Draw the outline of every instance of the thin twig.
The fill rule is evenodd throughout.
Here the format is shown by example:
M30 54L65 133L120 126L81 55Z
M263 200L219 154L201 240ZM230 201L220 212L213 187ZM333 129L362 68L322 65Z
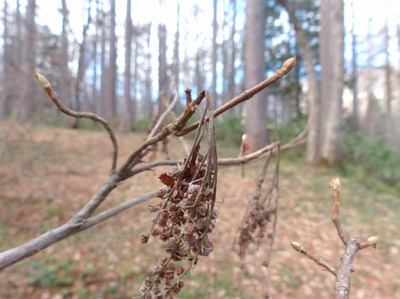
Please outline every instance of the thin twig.
M349 235L346 231L345 232L341 226L339 219L340 194L340 182L339 178L335 176L331 181L330 185L332 188L333 195L332 198L332 221L334 224L336 228L338 234L344 245L347 245L349 239Z
M38 82L46 92L50 98L60 111L65 114L72 117L79 118L88 118L94 121L101 123L108 133L108 134L113 145L112 165L111 169L111 173L115 172L117 163L118 151L118 145L116 137L114 132L106 120L99 116L94 113L86 112L78 112L68 108L60 101L55 93L53 88L47 79L42 75L36 72L35 76Z
M220 107L214 110L213 114L214 118L215 118L226 111L243 102L252 98L253 96L280 79L284 76L288 74L294 67L296 63L296 57L292 57L285 61L285 62L282 66L280 70L279 70L273 75L267 79L253 87L244 91L243 93L235 97ZM199 122L196 122L190 126L179 131L174 134L177 136L181 136L186 134L194 130L198 126Z
M84 225L81 226L79 231L83 231L108 219L136 205L140 204L149 200L155 197L157 192L150 192L146 194L145 194L133 199L128 200L114 207L90 218L86 221Z
M372 236L362 243L358 238L350 236L341 226L339 219L340 195L340 181L338 177L334 177L331 181L330 185L333 193L332 208L331 218L336 228L337 232L346 248L344 254L342 255L339 267L336 269L331 266L323 260L309 253L297 242L291 242L291 246L297 251L303 254L335 275L334 292L334 299L348 299L350 294L350 278L353 270L352 267L354 259L358 251L364 248L371 246L375 248L380 236Z
M188 156L190 152L189 148L183 136L179 136L178 139L182 144L184 152L185 155ZM170 114L175 120L177 117L176 113L172 110ZM168 106L168 105L167 101L163 101L164 104L167 108ZM175 93L176 97L178 94L177 90Z
M203 90L198 96L195 101L191 102L186 105L185 109L180 116L173 122L163 127L159 133L152 137L148 139L136 150L129 156L127 160L124 164L119 171L120 176L125 179L131 176L130 172L132 167L137 164L140 160L145 154L148 147L167 137L169 135L182 129L195 112L201 102L205 98L205 93ZM186 94L190 93L189 89L187 89Z
M293 249L304 255L316 263L324 268L335 276L336 276L336 269L333 267L328 263L321 258L318 257L310 253L302 247L299 243L290 241L290 243Z
M172 111L178 100L178 94L175 94L175 96L172 102L168 105L167 105L166 109L161 115L158 119L157 122L150 133L147 138L147 140L153 137L159 130L165 120Z

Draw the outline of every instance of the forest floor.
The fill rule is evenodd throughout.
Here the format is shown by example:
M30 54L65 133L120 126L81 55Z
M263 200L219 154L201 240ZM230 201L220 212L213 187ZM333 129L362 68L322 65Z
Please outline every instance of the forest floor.
M110 168L111 145L105 132L36 127L28 129L16 126L3 141L0 156L0 252L13 247L67 221L84 204L106 179ZM151 215L147 206L159 199L152 199L96 226L62 241L31 257L0 272L0 298L31 298L50 299L73 298L131 298L138 295L138 289L147 273L162 255L159 241L152 240L147 244L140 244L140 234L149 231ZM330 179L337 174L335 170L310 168L300 158L293 162L282 158L280 174L280 194L279 215L274 249L269 270L270 287L274 298L332 298L334 276L291 248L289 241L294 241L337 267L344 249L330 219L331 205ZM186 280L186 285L177 298L260 298L265 291L266 273L261 264L265 258L266 245L258 249L251 247L246 258L247 274L240 269L240 260L232 245L246 208L246 203L254 192L258 175L262 162L257 162L245 167L245 177L241 176L241 167L221 168L219 174L218 197L221 201L217 206L220 216L213 234L214 252L207 258L201 258L197 266ZM376 250L371 247L361 251L356 256L352 278L351 298L400 298L400 240L399 236L400 218L400 195L390 191L384 193L373 190L349 177L341 177L341 221L347 231L363 239L376 235L381 236ZM123 184L109 196L100 209L104 210L126 200L157 189L161 184L157 177L169 168L164 167L137 176ZM143 141L144 134L119 134L121 156L125 157ZM183 158L182 145L175 139L171 139L169 145L172 158ZM236 155L238 149L220 148L220 153Z

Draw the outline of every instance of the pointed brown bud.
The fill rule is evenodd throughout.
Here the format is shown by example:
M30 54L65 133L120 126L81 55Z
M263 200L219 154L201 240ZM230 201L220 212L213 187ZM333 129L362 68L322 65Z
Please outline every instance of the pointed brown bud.
M290 243L293 249L300 252L303 250L301 245L300 244L296 242L290 241Z
M47 78L42 75L38 73L37 74L36 72L35 77L37 81L42 87L43 88L45 88L51 86L51 85L47 79Z
M339 190L341 185L339 178L336 176L334 176L331 181L330 183L330 187L331 186L333 190Z
M296 56L293 56L285 61L280 70L283 74L283 75L287 75L294 67L296 64Z

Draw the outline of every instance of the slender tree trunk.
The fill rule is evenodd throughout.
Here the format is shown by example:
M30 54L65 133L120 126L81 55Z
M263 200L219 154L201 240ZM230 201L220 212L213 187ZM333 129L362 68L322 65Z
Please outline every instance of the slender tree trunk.
M34 110L35 106L34 103L36 87L36 83L34 78L35 66L35 46L36 26L35 22L36 0L29 0L27 4L26 12L25 27L25 41L24 39L25 55L23 65L25 71L24 73L23 90L23 95L22 99L23 103L21 109L21 117L23 121L30 121L34 114Z
M107 90L108 84L107 77L106 46L107 33L106 28L107 30L107 25L106 14L104 10L104 4L102 1L101 14L101 25L102 23L101 29L102 27L101 34L101 51L100 55L101 55L100 59L101 69L101 77L100 100L100 115L103 116L107 116Z
M398 147L400 147L400 121L398 117L397 117L393 119L394 125L394 144ZM397 24L397 34L398 52L400 52L400 24ZM396 79L397 85L397 92L400 93L400 73L398 70ZM398 98L397 103L397 108L395 108L394 115L400 115L400 101Z
M304 62L308 79L309 89L308 87L309 107L309 129L307 137L307 161L312 164L316 164L318 159L319 148L319 137L321 134L321 120L319 90L317 80L317 74L314 65L314 58L310 46L310 38L303 30L299 21L296 16L294 7L286 0L279 0L279 2L286 10L288 12L289 18L295 30L297 43Z
M161 100L162 93L163 94L168 94L169 90L168 89L167 63L167 59L166 55L167 49L166 41L167 37L166 27L165 24L160 24L158 28L159 48L159 76L158 80L159 88L159 92L158 111L162 111L159 109L163 109L164 106Z
M390 40L388 24L388 19L386 19L384 30L385 64L385 124L386 142L389 144L393 144L393 138L392 103L392 91L391 80L392 74L390 61L389 38Z
M211 95L214 102L216 106L218 105L217 94L216 90L217 80L217 25L218 27L217 18L217 6L218 2L217 0L213 0L213 22L212 26L213 28L212 49L211 65L212 69L212 78Z
M153 99L152 86L153 84L151 76L152 70L152 55L150 51L149 52L147 56L146 71L144 94L145 94L144 98L145 104L145 116L148 117L152 117L153 115L153 106L152 97ZM146 34L146 38L147 48L150 49L151 26L150 22L146 27L147 29ZM137 63L136 61L136 65L137 67Z
M62 18L62 22L61 43L62 47L61 48L61 73L62 71L61 85L59 90L61 99L69 106L71 106L70 89L70 76L68 66L69 57L68 54L69 43L68 38L68 25L69 21L68 18L69 12L67 6L66 0L61 0L62 6L61 10Z
M86 54L87 34L91 21L91 0L88 1L87 19L86 24L84 24L82 31L82 41L79 46L79 50L78 67L77 76L75 84L75 92L74 111L82 111L81 105L82 99L81 93L82 95L82 88L84 79L84 75L86 67L86 62L85 58ZM78 118L71 118L71 122L70 124L71 128L78 128Z
M11 96L11 73L10 69L9 42L9 33L8 26L9 28L8 19L8 4L7 0L5 0L3 10L3 58L3 70L2 95L0 98L0 118L5 117L8 113L8 109L7 105Z
M125 29L125 59L124 82L124 94L122 114L122 131L127 132L131 131L133 126L133 121L131 91L131 54L132 32L131 5L131 0L127 0L126 12Z
M180 82L179 78L180 74L180 65L179 50L180 42L179 44L180 34L180 5L178 1L177 6L177 20L175 36L174 51L173 66L174 88L178 94L179 96L180 92L180 88L179 90ZM182 110L181 104L179 100L176 106L176 110L179 114Z
M113 118L116 114L117 107L117 89L116 91L117 83L117 48L116 42L117 44L116 37L116 12L115 8L116 2L115 0L111 0L110 3L110 50L109 73L109 95L108 116Z
M321 97L324 103L323 114L325 118L324 127L324 133L322 136L321 159L321 163L330 166L334 166L339 163L341 154L342 134L342 96L343 88L344 60L343 56L344 44L343 4L342 0L321 1L321 7L320 54L320 58L322 71L321 76Z
M202 62L203 64L202 55L202 51L201 49L197 49L196 55L195 58L195 79L197 92L200 92L203 88L204 90L204 74L202 68Z
M246 8L246 28L245 51L245 82L246 88L256 85L264 79L266 67L264 58L265 42L265 5L263 0L255 0L251 1L247 1ZM267 97L265 91L255 95L247 104L246 109L246 130L250 151L254 151L268 144L267 117Z
M374 117L374 111L377 110L376 103L376 99L375 99L372 91L372 87L374 79L371 70L372 66L373 54L373 50L374 46L372 42L372 24L371 26L372 19L370 19L368 24L367 37L367 51L366 74L366 82L367 82L366 86L367 90L365 91L367 94L367 103L366 112L363 121L362 130L367 134L371 136L375 134L376 130L376 125Z
M100 15L101 13L99 7L99 0L96 0L96 12L95 31L93 41L93 50L92 54L93 66L92 73L93 71L92 93L92 95L93 105L92 110L97 113L100 113L99 100L99 94L97 86L98 74L97 67L98 69L98 48L99 30L101 22Z
M230 55L228 82L228 100L233 98L236 94L235 87L236 86L235 81L236 70L235 66L236 56L236 45L235 41L236 27L236 23L237 9L236 0L231 0L232 10L232 23L230 39L231 57Z
M358 99L358 75L357 54L357 39L354 28L355 26L354 2L354 1L355 0L352 0L352 25L351 29L352 43L352 71L353 75L352 79L353 83L353 117L356 127L357 129L359 125Z

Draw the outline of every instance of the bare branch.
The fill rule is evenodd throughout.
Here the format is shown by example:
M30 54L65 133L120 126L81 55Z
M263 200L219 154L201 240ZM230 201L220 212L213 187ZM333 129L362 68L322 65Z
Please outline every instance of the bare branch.
M346 248L344 253L341 257L341 261L339 267L335 269L321 259L309 253L299 244L295 242L291 242L291 246L297 251L303 254L318 264L324 267L333 274L335 275L334 293L335 291L334 299L348 299L350 292L350 279L352 271L353 271L352 266L355 256L359 250L371 246L375 248L379 238L379 236L373 236L369 238L364 242L361 242L358 238L352 237L342 229L339 219L340 195L340 182L339 178L335 176L331 181L330 185L332 188L333 194L331 218L336 228L337 232Z
M291 57L283 64L280 70L279 70L273 75L267 79L253 87L245 91L240 95L235 97L217 109L213 111L213 116L216 117L228 110L241 103L252 98L256 94L280 79L291 71L295 65L296 61L296 57ZM194 124L175 133L176 136L181 136L186 134L194 130L198 126L199 122L194 123Z
M290 243L293 249L304 255L319 265L323 267L328 271L334 275L336 276L336 269L333 267L328 263L321 258L318 257L310 253L303 248L299 243L290 241Z
M340 237L344 245L348 245L347 244L349 237L349 236L347 232L343 230L339 221L339 216L340 194L340 182L339 178L335 176L331 181L330 185L332 188L333 195L332 198L332 222L333 222Z
M148 148L150 146L165 138L171 134L178 131L182 129L195 112L198 106L205 97L205 91L202 91L196 99L196 100L187 104L184 111L182 113L174 122L167 125L163 127L161 131L156 135L148 139L136 150L132 153L124 164L119 171L120 176L124 179L128 178L133 175L131 173L131 168L139 162L141 158L145 155ZM186 89L186 94L190 93L190 89Z
M173 101L166 107L166 109L161 115L158 119L156 125L154 126L147 139L149 139L153 137L160 128L167 117L173 110L174 107L179 99L178 94L175 94Z
M140 204L149 200L155 197L157 192L151 192L133 199L131 199L116 206L97 215L90 218L86 221L84 225L82 225L79 231L81 231L85 230L114 216L136 205Z
M40 251L59 241L64 239L81 230L81 228L86 222L95 209L102 203L112 190L117 187L117 176L111 175L108 180L95 194L92 198L74 217L64 224L41 235L20 246L8 250L0 253L0 270L5 268L35 254Z
M50 98L60 111L65 114L72 117L79 118L88 118L94 121L101 123L108 133L110 138L113 145L113 151L111 173L115 171L117 163L118 151L118 145L116 137L114 132L111 128L107 121L101 117L93 113L87 112L77 112L66 107L58 98L55 93L53 88L47 79L42 75L36 72L35 76L38 82L46 92Z

